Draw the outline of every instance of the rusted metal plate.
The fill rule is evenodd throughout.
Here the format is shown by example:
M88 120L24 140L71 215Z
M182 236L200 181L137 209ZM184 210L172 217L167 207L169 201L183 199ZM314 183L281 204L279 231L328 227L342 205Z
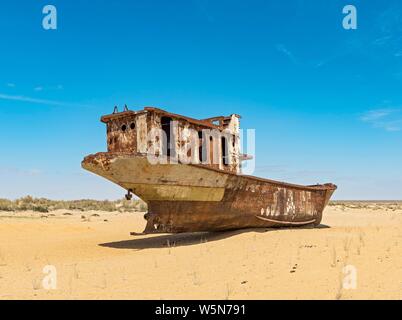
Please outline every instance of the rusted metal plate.
M131 152L136 152L137 148L137 121L136 116L129 115L128 117L116 119L115 121L107 123L107 131L108 151L111 152L124 152L122 151Z
M259 178L244 176L228 173L202 166L176 164L154 165L150 164L144 155L101 153L96 155L87 157L83 162L84 168L116 183L127 190L131 190L148 204L149 211L146 216L148 221L146 232L158 233L163 232L212 231L256 227L272 227L305 225L312 224L316 225L321 222L322 214L324 208L336 187L332 184L307 187L283 183Z
M239 173L241 160L239 134L240 126L239 122L240 116L236 115L225 117L222 116L208 119L200 120L170 113L160 109L148 107L141 111L127 111L104 116L100 120L107 124L107 140L108 152L148 153L150 149L155 150L162 149L162 137L157 136L150 140L149 135L152 129L162 129L162 119L167 117L172 120L172 149L175 150L175 155L179 160L183 158L191 158L192 163L198 162L199 164L229 172ZM223 161L221 136L223 132L225 133L227 165L225 165ZM205 158L200 159L199 148L204 148L205 154L201 155ZM190 145L195 147L191 150L187 147Z

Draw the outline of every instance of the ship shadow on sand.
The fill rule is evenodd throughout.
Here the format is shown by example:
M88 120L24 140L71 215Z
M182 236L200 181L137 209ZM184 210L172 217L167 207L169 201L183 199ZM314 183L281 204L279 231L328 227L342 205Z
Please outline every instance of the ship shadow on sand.
M314 227L283 228L279 229L267 228L257 228L237 230L221 232L202 232L192 233L174 234L140 235L145 238L137 238L115 242L99 244L99 246L117 249L124 249L139 250L161 248L171 248L185 246L197 245L226 239L245 233L255 232L256 233L264 233L272 231L296 229L325 229L330 227L322 224L314 228Z

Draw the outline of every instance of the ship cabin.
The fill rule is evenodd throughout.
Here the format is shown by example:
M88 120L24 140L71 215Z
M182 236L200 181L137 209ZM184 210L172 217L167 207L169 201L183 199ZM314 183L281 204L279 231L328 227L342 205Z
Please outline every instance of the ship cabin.
M164 160L173 163L196 164L238 174L241 166L240 143L240 116L235 114L228 116L221 116L205 119L196 119L172 113L153 107L147 107L139 111L132 111L125 107L124 111L119 113L116 107L113 113L102 117L101 121L107 125L107 148L109 153L130 153L157 157L160 161Z

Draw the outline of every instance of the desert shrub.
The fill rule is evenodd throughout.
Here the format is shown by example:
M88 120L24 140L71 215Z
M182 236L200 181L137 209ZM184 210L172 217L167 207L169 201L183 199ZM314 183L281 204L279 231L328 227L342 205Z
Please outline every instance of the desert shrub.
M41 206L34 206L32 210L36 212L44 213L48 213L49 211L49 209L45 207Z
M82 200L64 201L51 200L43 198L34 198L30 196L27 196L13 201L5 199L0 199L0 211L26 211L31 210L36 212L45 213L55 210L67 210L90 211L88 210L114 212L112 211L127 212L142 212L147 210L147 206L146 203L140 200L136 200L128 201L124 199L120 200L112 201L107 200L101 201L86 199Z
M12 201L5 199L0 199L0 211L14 211L14 203Z

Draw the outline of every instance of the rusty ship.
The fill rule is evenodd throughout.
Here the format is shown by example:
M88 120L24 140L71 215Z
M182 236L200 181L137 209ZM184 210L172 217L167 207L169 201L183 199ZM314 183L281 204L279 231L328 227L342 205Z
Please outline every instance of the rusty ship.
M323 211L337 187L333 184L328 184L305 186L266 179L242 174L242 163L252 158L241 152L240 139L240 116L235 114L204 119L196 119L168 112L159 108L149 107L134 112L126 107L121 113L115 108L113 114L102 116L101 120L107 126L107 151L87 156L82 162L83 168L120 186L126 190L128 200L133 193L148 204L148 211L145 215L147 223L144 233L174 233L229 230L249 228L316 226L321 223Z

